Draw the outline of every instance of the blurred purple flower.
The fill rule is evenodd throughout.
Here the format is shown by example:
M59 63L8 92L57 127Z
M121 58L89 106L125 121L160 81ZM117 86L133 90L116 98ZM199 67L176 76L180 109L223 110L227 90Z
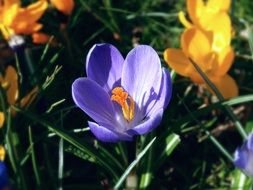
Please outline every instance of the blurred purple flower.
M9 181L8 177L7 170L5 163L2 161L0 161L0 190L5 189L3 188L7 188Z
M87 78L83 77L75 80L72 86L72 95L75 103L79 107L96 122L88 122L90 129L99 140L107 142L115 142L121 140L131 140L134 135L147 133L159 125L162 118L163 113L169 102L171 97L172 87L170 75L166 69L162 68L159 57L152 47L145 45L138 46L129 52L125 60L117 49L112 44L96 44L91 49L88 54L86 62L86 68Z
M241 147L236 150L234 158L234 162L235 166L239 168L244 171L247 175L252 176L253 176L253 133L251 133Z

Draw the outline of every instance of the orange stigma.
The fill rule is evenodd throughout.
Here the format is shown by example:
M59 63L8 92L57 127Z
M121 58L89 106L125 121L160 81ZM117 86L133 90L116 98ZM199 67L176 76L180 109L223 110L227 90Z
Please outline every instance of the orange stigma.
M111 100L116 102L121 106L123 115L125 119L129 122L134 118L134 113L135 105L134 101L131 96L129 96L127 92L124 91L122 87L115 87L112 91L112 93Z

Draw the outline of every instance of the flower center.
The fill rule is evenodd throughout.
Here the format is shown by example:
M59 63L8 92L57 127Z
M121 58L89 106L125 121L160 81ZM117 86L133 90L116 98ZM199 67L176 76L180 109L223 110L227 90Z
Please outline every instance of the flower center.
M127 122L130 122L134 117L135 104L133 98L131 96L130 97L126 91L124 91L122 87L115 87L112 91L112 93L111 100L116 102L121 106L123 115Z

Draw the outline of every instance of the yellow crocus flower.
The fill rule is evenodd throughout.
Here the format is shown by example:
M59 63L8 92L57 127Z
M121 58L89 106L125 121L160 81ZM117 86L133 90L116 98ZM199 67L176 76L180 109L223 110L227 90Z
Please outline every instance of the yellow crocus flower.
M229 45L231 41L232 27L230 18L227 12L229 10L231 2L230 0L208 0L206 3L202 0L187 0L187 8L191 21L190 23L185 17L184 13L182 12L179 13L179 19L183 25L187 28L194 27L192 26L197 27L201 30L205 31L210 32L213 34L214 41L213 45L217 47L222 48Z
M1 144L0 147L0 161L4 161L5 157L5 153L6 155L5 150L5 149Z
M72 13L74 6L74 0L50 0L51 4L55 6L57 10L58 10L64 14L66 15L70 15Z
M234 56L234 52L230 45L223 48L213 46L214 40L212 34L206 33L202 31L196 27L192 27L185 30L181 37L181 42L182 50L178 49L169 48L165 50L164 54L164 58L168 65L173 69L179 74L183 76L188 77L193 81L198 84L205 84L204 80L196 70L190 61L189 58L193 60L202 70L216 86L220 91L225 98L234 97L238 95L238 88L236 83L227 73L233 62Z
M42 24L38 23L38 21L41 17L47 8L48 4L47 1L41 0L38 1L26 7L25 8L21 7L21 3L20 0L3 0L1 4L0 5L0 29L3 35L7 40L9 39L11 35L18 34L25 35L29 35L40 30L43 26Z
M26 96L19 100L18 76L17 72L12 66L8 66L4 74L5 75L0 75L0 83L2 87L5 91L7 101L8 105L17 105L21 107L26 107L30 105L37 95L39 90L39 89L37 86L32 89ZM3 126L5 118L3 112L0 112L0 128ZM15 111L13 110L11 110L11 112L13 116L15 115Z

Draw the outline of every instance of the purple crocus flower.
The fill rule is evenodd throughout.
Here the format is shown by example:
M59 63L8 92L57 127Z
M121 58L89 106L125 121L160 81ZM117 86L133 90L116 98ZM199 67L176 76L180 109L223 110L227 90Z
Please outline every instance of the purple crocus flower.
M7 170L5 163L2 161L0 161L0 190L5 189L3 188L7 188L9 181L8 177Z
M170 75L168 71L161 67L160 59L155 51L152 47L145 45L140 45L130 51L124 60L120 52L111 44L96 44L91 49L88 54L86 61L86 69L87 77L79 78L75 80L72 86L72 95L75 103L79 107L96 122L88 122L89 128L98 139L105 142L115 142L121 140L131 140L134 135L147 133L158 126L162 118L163 113L169 102L171 97L172 87Z
M251 133L241 147L236 150L234 158L234 162L235 166L239 168L244 171L247 175L252 176L253 176L253 133Z

